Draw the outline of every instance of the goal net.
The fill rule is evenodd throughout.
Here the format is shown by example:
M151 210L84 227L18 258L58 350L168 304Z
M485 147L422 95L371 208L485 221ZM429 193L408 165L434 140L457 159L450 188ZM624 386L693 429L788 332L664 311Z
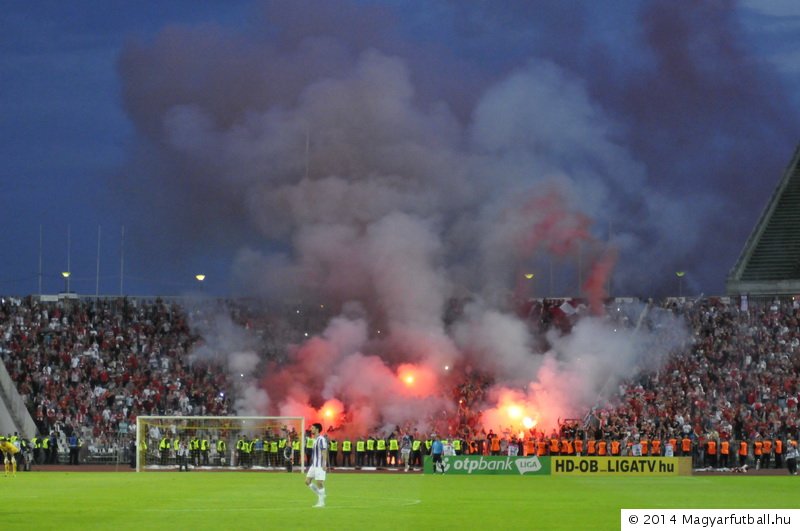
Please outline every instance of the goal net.
M305 465L304 444L305 423L303 417L181 416L138 416L136 423L136 471L192 469L237 470L250 469L265 470L290 469L297 465L303 470Z

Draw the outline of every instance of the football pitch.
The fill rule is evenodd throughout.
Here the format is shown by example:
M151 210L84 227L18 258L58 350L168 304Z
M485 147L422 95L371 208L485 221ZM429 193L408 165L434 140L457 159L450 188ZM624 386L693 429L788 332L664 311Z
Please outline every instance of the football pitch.
M392 473L330 473L327 480L327 508L312 509L317 497L306 487L300 473L218 472L36 472L3 478L2 526L6 529L44 530L99 529L146 531L151 529L186 530L314 529L473 529L486 526L496 529L620 529L620 508L798 508L798 476L697 476L664 478L606 477L451 476Z

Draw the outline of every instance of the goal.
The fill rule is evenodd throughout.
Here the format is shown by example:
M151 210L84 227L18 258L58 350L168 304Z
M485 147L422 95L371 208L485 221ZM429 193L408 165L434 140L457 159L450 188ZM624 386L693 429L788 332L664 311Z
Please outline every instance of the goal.
M246 469L266 470L289 469L298 465L302 471L305 465L304 444L305 423L303 417L208 416L138 416L136 423L136 471L191 469L241 470Z

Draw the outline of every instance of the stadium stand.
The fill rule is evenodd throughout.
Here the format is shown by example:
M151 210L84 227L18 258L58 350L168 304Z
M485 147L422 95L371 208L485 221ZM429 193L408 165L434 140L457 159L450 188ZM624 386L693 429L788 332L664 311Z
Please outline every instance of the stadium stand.
M614 426L617 432L665 439L689 434L696 452L697 464L703 464L705 443L708 439L753 442L764 439L797 440L799 416L797 407L800 396L800 380L797 375L800 364L800 314L797 301L774 301L760 307L742 310L740 306L711 299L698 304L675 309L684 312L692 328L694 341L692 347L675 353L659 371L643 374L621 386L618 398L601 410L608 426Z
M231 387L224 370L210 361L191 361L187 355L200 339L189 326L190 319L200 323L209 318L202 310L185 308L180 303L161 300L110 299L45 302L32 298L3 300L0 309L0 354L8 372L36 422L39 435L55 434L63 461L73 431L83 440L82 462L105 462L113 460L131 437L137 414L235 415L232 404L219 393ZM590 441L619 442L622 454L638 441L690 439L696 467L709 464L708 443L728 442L733 448L747 441L746 461L756 463L755 443L770 440L770 453L758 461L764 466L780 464L774 443L798 439L800 422L800 303L789 299L747 305L724 297L699 300L672 299L661 304L666 310L685 317L694 338L689 346L673 353L659 369L639 372L580 419L526 433L526 441L505 440L500 449L519 443L521 453L537 452L544 456L551 451L551 439L566 440L558 448L586 447ZM255 330L263 343L260 355L279 361L285 353L280 346L301 340L306 330L319 331L328 317L322 312L282 308L263 313L241 302L223 301L213 311L226 310L237 324ZM459 414L448 422L449 436L462 441L465 451L492 452L491 437L480 426L481 405L492 378L475 371L451 390ZM563 301L544 301L529 313L533 328L545 328L560 320L559 328L569 334L569 316L562 315Z
M176 305L159 301L142 303L128 299L42 303L30 297L22 300L5 299L0 308L0 347L5 365L35 421L39 434L58 433L58 448L67 448L67 438L75 431L98 454L112 453L132 433L137 414L160 414L176 411L186 414L227 414L230 406L218 393L227 386L223 371L211 370L202 363L191 364L187 358L188 350L197 338L191 335L184 312Z
M729 295L748 295L752 297L780 295L794 295L800 293L800 148L798 148L745 246L737 262L729 274L727 281L727 291Z

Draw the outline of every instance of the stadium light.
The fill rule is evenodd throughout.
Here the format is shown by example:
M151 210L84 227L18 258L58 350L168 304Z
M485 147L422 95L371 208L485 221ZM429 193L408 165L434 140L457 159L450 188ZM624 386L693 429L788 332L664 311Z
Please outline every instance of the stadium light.
M679 297L682 297L682 280L685 275L685 271L678 271L675 273L678 278Z
M528 296L532 299L535 295L535 273L533 272L529 272L524 274L524 278L528 281L530 282L530 292Z
M69 293L70 286L69 283L69 279L71 275L71 271L65 271L61 273L62 276L65 280L65 293Z
M204 297L205 293L205 284L204 282L206 278L205 274L200 273L195 275L195 278L198 283L199 287L198 286L199 293L201 293Z

